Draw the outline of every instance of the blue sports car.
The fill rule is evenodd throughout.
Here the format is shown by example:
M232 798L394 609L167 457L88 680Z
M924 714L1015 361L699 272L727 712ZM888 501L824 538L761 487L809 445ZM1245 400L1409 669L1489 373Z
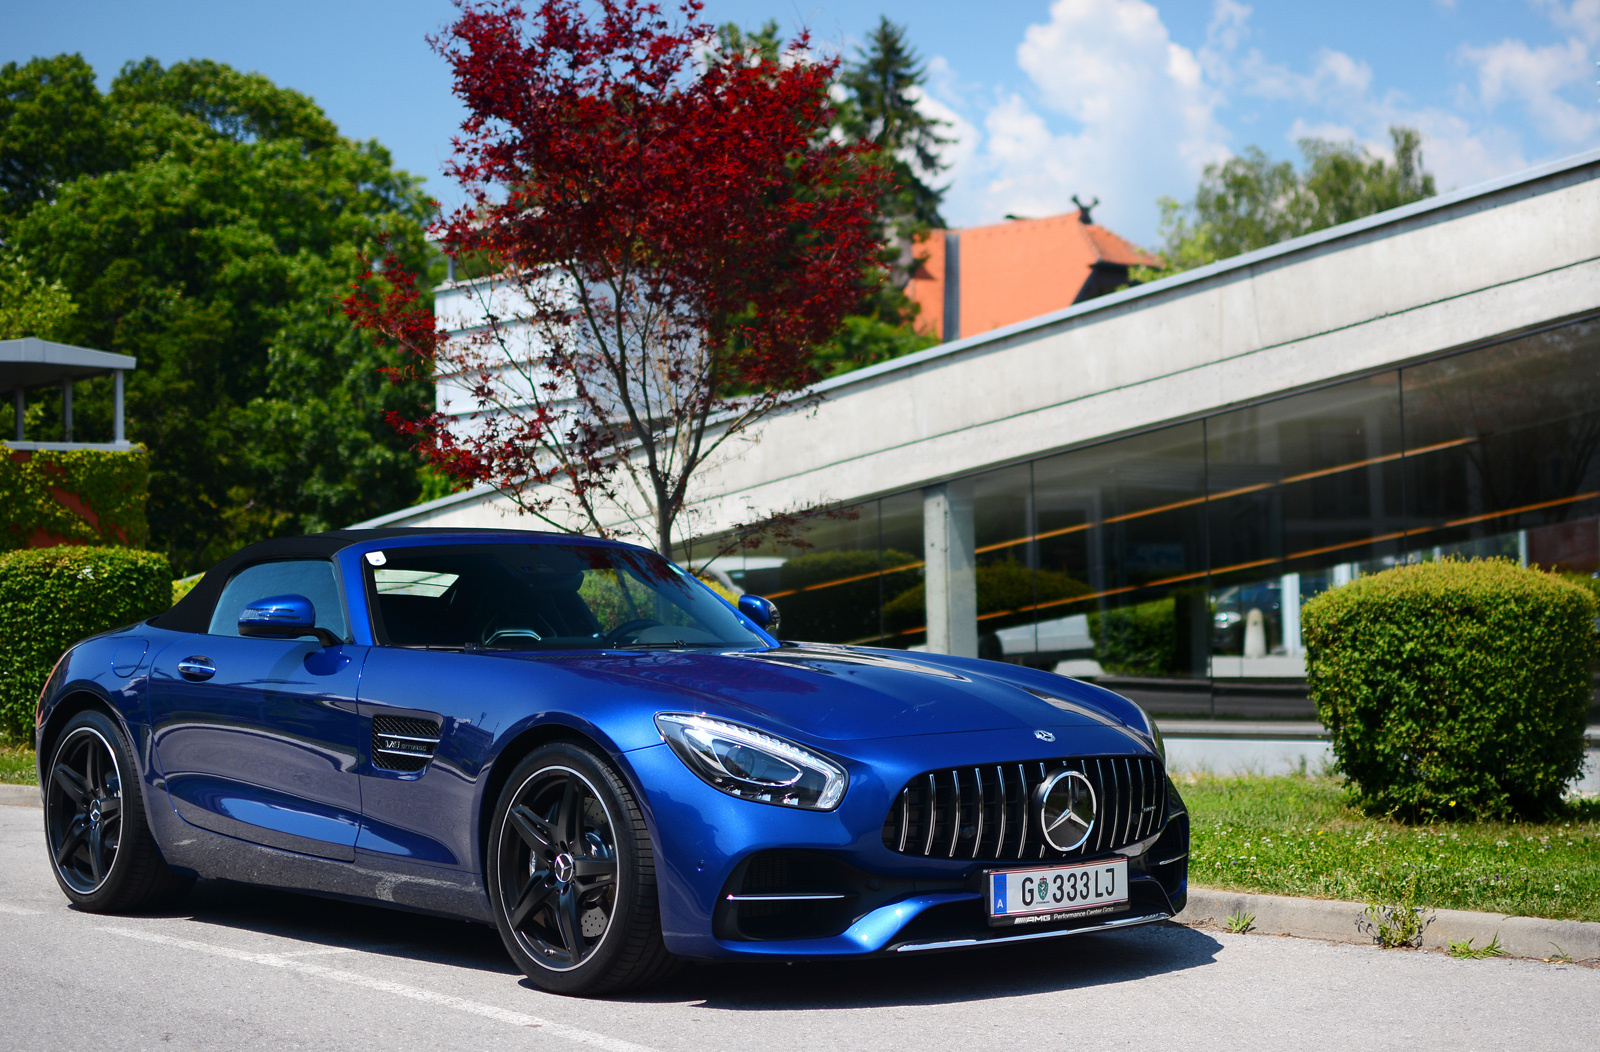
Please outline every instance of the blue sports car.
M1189 827L1184 805L1165 772L1160 734L1145 713L1123 697L1071 679L1000 663L882 649L779 642L776 608L755 595L731 604L663 557L627 544L517 530L350 530L253 544L217 565L168 613L76 644L57 664L39 699L37 743L49 855L64 894L85 910L123 911L170 902L199 877L303 891L495 924L516 964L541 988L569 994L600 994L655 980L680 959L785 959L912 953L1054 937L1161 921L1185 905Z

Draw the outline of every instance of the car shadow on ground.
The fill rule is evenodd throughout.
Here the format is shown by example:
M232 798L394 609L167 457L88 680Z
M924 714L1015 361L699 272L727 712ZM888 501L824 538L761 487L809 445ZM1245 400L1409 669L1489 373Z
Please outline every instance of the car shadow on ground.
M687 963L666 982L615 999L638 1003L693 1003L706 1008L733 1010L856 1008L959 1002L1109 985L1211 964L1222 944L1206 933L1170 922L1129 930L962 951L834 961ZM202 880L169 915L196 923L292 939L310 948L357 951L506 975L518 975L493 927L296 893ZM336 957L318 963L336 966Z
M708 964L687 966L665 983L623 999L638 1002L692 1002L701 1007L736 1011L850 1009L953 1003L1110 985L1212 964L1222 945L1208 934L1177 924L1164 923L1130 930L1042 940L1025 944L841 961L803 961L790 964Z
M318 948L344 949L518 975L494 927L311 895L202 879L168 915L203 924L293 939ZM336 957L321 963L335 966Z

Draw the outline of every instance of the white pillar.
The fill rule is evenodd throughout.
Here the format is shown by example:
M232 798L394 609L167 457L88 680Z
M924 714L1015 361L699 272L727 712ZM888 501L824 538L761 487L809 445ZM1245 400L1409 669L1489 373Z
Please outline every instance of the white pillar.
M972 500L968 488L962 483L948 483L924 489L925 597L927 624L927 649L932 652L975 658L978 654L977 603L975 580L975 537Z
M118 444L125 443L124 404L124 370L119 369L113 370L114 388L114 401L113 442Z
M19 442L24 440L25 410L26 406L25 391L19 387L14 391L14 416L15 440Z
M1293 656L1303 654L1300 614L1301 603L1300 588L1300 576L1297 572L1282 576L1280 595L1283 643L1285 654Z
M63 400L63 440L70 443L73 439L73 380L69 378L62 382Z

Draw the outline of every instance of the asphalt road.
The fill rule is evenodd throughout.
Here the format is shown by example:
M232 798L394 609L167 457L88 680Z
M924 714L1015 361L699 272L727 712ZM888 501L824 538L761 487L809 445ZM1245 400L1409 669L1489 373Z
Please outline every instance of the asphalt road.
M1600 970L1523 961L1459 961L1436 955L1251 935L1237 936L1166 926L1015 948L833 965L700 966L664 986L618 1000L586 1001L546 995L524 985L489 928L254 889L201 883L179 912L161 916L98 917L68 909L47 868L38 809L0 805L0 1048L7 1049L445 1049L775 1052L857 1049L1037 1052L1064 1049L1600 1049Z

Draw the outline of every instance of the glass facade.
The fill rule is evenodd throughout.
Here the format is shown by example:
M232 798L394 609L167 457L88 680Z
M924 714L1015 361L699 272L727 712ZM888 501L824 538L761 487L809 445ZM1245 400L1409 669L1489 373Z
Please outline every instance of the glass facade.
M1600 322L1588 319L1485 347L972 476L957 483L972 499L980 655L1095 679L1161 713L1308 716L1299 619L1300 605L1320 591L1388 566L1451 554L1510 557L1525 563L1590 575L1600 568ZM776 599L787 638L911 648L925 642L921 491L864 502L846 517L816 522L801 549L775 546L716 561L741 587Z

